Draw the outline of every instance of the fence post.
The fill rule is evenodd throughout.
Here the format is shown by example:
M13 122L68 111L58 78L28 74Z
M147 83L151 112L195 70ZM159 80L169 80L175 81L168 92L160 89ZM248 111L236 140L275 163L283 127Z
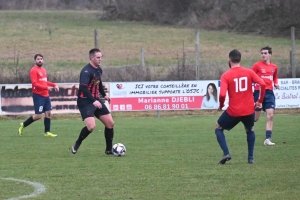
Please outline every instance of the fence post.
M144 50L142 46L141 49L141 60L142 68L145 72L145 63Z
M94 42L95 48L99 48L98 41L98 33L97 29L94 29Z
M196 60L196 80L199 80L199 71L200 55L200 46L199 35L200 31L201 30L197 29L196 34L195 44Z
M296 52L295 51L295 31L294 27L291 27L291 50L292 48L291 53L291 62L292 74L292 78L296 78L296 73L295 60L295 56Z

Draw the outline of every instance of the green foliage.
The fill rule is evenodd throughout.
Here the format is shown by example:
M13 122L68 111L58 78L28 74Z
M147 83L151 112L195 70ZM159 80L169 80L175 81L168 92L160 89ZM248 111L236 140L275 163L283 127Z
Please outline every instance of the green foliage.
M17 131L20 120L2 120L0 128L0 177L22 179L42 183L47 191L34 199L158 199L166 200L182 199L297 199L300 194L299 178L300 178L299 141L297 124L300 119L299 115L275 115L273 139L277 146L271 147L262 146L265 138L265 125L266 121L264 115L255 125L256 136L255 159L256 163L252 165L247 164L247 150L246 135L241 124L225 134L232 156L232 160L222 166L217 164L222 155L214 133L214 125L218 116L163 117L159 118L151 117L145 118L139 117L131 118L119 117L115 113L115 135L114 142L124 143L127 148L127 154L123 157L108 156L104 154L105 144L103 134L103 126L99 121L95 130L82 144L76 155L71 154L69 148L77 138L83 124L80 118L52 120L52 132L58 134L58 138L48 138L43 136L43 121L38 121L25 128L23 136L18 136ZM6 199L32 193L34 188L26 184L0 179L1 187L0 199Z

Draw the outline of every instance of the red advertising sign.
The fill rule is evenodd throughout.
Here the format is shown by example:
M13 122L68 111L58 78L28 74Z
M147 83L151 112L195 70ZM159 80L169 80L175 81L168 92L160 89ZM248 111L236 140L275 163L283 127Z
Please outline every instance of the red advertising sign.
M111 101L111 105L112 111L124 111L145 110L179 110L198 109L200 108L203 97L201 96L179 96L181 97L171 96L173 97L146 98L142 97L122 98L112 98Z

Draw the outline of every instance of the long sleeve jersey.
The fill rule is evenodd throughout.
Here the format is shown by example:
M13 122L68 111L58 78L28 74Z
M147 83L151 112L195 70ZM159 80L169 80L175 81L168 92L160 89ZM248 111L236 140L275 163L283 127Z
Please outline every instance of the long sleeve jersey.
M254 101L252 89L252 83L258 83L261 87L261 96L258 102L262 103L265 92L265 84L263 80L250 69L242 67L234 67L225 72L221 77L221 84L219 98L220 109L224 106L225 97L228 90L229 101L229 105L227 109L227 113L232 116L245 116L254 113Z
M35 66L31 68L30 73L30 77L32 84L32 92L35 94L41 95L42 96L47 97L49 96L48 87L49 86L55 87L57 85L53 83L48 81L47 80L47 76L46 69L35 65Z
M263 61L259 61L252 66L252 70L261 78L263 79L266 85L266 89L269 90L273 90L273 86L274 84L278 84L278 66L273 63L268 64ZM260 88L258 84L255 84L255 90L259 90Z

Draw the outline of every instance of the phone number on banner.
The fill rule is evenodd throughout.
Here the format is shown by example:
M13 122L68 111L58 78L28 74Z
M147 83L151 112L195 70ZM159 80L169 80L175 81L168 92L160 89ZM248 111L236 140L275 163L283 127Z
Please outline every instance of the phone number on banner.
M189 108L188 104L145 104L144 107L145 110L166 110L185 109L189 109Z

